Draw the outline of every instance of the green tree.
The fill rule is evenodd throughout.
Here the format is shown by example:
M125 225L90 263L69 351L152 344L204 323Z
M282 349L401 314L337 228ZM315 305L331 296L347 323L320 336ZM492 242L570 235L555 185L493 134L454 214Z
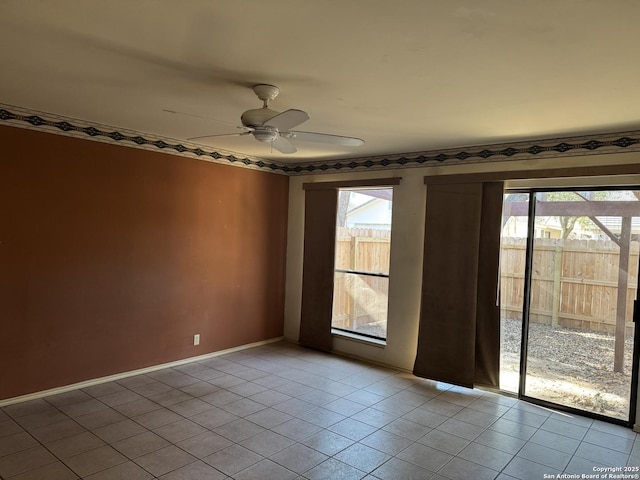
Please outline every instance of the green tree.
M561 191L557 192L547 192L543 194L542 200L552 202L581 201L598 201L609 200L614 192L608 191ZM561 238L567 240L575 228L576 224L580 224L584 228L590 226L592 222L590 221L589 217L565 216L558 216L557 219L561 229Z

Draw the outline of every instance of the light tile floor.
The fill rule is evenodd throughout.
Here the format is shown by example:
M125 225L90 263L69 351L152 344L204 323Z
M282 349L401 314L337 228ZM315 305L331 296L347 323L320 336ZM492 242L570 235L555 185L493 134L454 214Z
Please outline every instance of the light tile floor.
M95 480L211 480L364 479L369 480L442 479L543 479L545 475L597 473L593 468L640 466L640 442L632 430L578 416L554 412L504 396L421 379L404 373L309 350L282 341L181 366L1 408L0 413L0 478L7 480L61 480L81 478ZM617 473L638 474L636 470Z

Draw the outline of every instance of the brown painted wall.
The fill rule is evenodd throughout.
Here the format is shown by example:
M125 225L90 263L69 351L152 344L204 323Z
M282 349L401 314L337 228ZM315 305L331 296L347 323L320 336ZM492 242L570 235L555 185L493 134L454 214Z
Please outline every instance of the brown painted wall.
M283 335L288 179L284 176L118 146L3 126L0 132L0 399L207 353ZM193 334L201 333L201 345L193 346Z

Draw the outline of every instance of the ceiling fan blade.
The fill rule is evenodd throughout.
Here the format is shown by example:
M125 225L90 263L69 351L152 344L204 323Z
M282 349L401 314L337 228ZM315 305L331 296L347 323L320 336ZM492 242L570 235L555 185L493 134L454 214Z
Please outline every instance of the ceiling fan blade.
M282 153L287 154L295 153L297 150L293 144L288 140L280 136L278 136L272 143L273 148L277 150Z
M273 117L264 123L265 125L275 127L281 130L287 130L303 123L311 118L306 112L295 109L289 109Z
M251 133L251 131L247 131L245 132L226 134L219 134L200 136L192 137L185 139L189 141L195 140L199 140L208 138L221 137L236 136L240 136L247 135Z
M334 135L311 132L295 131L290 131L288 132L281 132L287 134L292 134L293 138L305 141L320 143L325 143L343 146L350 146L354 147L363 145L365 141L359 138Z

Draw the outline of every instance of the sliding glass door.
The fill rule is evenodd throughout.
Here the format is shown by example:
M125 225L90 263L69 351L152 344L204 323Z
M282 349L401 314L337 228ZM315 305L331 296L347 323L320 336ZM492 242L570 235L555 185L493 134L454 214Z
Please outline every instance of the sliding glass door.
M520 354L518 393L523 398L577 410L627 423L635 416L635 397L632 393L632 382L634 347L633 303L637 296L638 258L640 227L640 190L535 190L505 203L505 218L520 230L515 240L503 238L502 299L516 308L520 302L524 316L519 318L522 338ZM505 373L505 388L514 390L513 375L508 376L508 365L503 354L503 369ZM524 272L521 263L510 268L509 257L525 259ZM514 321L503 316L503 332L518 328L508 324ZM524 224L528 233L526 239L520 235ZM503 339L503 350L507 349L506 334Z
M500 270L500 304L501 334L500 343L501 347L500 358L500 389L507 392L518 394L520 382L523 311L525 295L525 274L529 203L530 194L526 192L504 194L501 237Z

